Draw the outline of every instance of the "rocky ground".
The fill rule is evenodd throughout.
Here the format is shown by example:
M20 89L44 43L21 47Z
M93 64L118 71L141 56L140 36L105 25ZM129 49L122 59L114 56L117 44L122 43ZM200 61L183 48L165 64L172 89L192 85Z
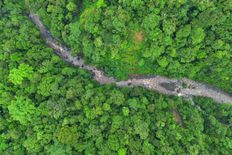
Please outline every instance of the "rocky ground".
M43 24L37 15L33 13L29 13L29 17L32 21L39 29L42 35L48 46L52 48L56 54L66 61L74 66L82 68L92 72L94 76L93 76L95 80L101 84L108 84L113 83L117 86L122 87L131 87L140 86L148 89L153 90L166 95L172 95L190 98L193 96L197 96L208 97L219 103L227 103L232 104L232 95L225 92L217 88L204 84L200 83L184 78L180 80L167 78L162 76L154 75L156 76L141 76L134 78L129 79L125 81L118 81L114 78L105 76L103 71L100 70L93 66L88 65L84 63L84 60L80 57L73 57L70 53L70 49L63 45L57 42L52 36L49 31Z

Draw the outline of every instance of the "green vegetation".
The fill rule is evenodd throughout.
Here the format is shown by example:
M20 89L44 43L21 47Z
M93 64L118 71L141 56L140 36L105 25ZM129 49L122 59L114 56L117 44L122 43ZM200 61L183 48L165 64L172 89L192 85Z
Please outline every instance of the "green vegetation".
M200 1L198 0L180 0L176 1L160 0L154 2L150 0L137 0L133 1L123 0L113 0L109 1L105 0L86 0L83 2L79 1L55 2L57 3L47 2L42 3L34 2L29 3L32 5L40 6L39 9L35 9L54 35L66 44L73 50L73 54L83 54L87 62L104 69L106 73L119 79L126 79L128 75L141 74L154 74L163 75L176 78L186 77L211 84L232 92L232 73L231 48L232 24L231 8L232 4L229 0L221 1L213 0L209 1L205 0ZM66 7L75 2L76 8L71 11Z
M90 73L81 69L71 67L56 55L43 41L38 30L27 17L29 9L38 13L45 24L57 39L70 47L75 55L83 55L86 61L104 70L108 75L112 75L120 79L124 79L133 74L158 74L178 78L185 76L190 78L217 86L232 93L232 63L231 59L232 27L232 2L228 0L176 0L172 1L164 0L82 0L36 0L5 0L0 2L0 154L6 155L11 154L19 155L28 154L48 154L59 155L84 154L88 155L101 154L116 154L120 155L133 154L226 154L231 154L232 146L232 106L216 104L210 100L202 98L195 98L195 107L188 101L175 97L168 97L140 88L117 88L113 85L101 86L91 79ZM178 122L176 114L171 113L172 109L176 110L181 118L182 124Z

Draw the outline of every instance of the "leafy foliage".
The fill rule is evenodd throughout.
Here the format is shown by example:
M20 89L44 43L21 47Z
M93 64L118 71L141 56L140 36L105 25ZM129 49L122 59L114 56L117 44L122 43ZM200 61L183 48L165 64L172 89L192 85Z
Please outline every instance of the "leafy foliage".
M20 64L20 65L17 69L15 68L11 70L10 69L9 79L13 84L18 85L22 84L23 80L26 78L30 79L32 77L33 69L33 68L26 64Z
M9 114L12 116L13 120L16 120L20 122L21 124L26 125L27 123L31 123L32 121L36 120L36 116L37 116L39 111L37 111L31 100L23 97L16 97L16 100L11 102L12 103L8 106Z
M62 33L69 32L69 35L61 37L73 50L73 54L79 54L83 52L85 60L103 69L107 73L119 79L126 79L128 75L139 74L158 74L173 77L187 77L209 83L225 89L231 92L231 72L232 64L229 60L231 57L231 36L231 26L228 26L231 20L230 9L224 9L228 4L224 2L209 1L211 2L193 0L189 1L162 1L150 2L149 0L141 1L140 0L130 1L123 0L121 1L99 1L83 9L78 18L65 24L68 29L63 29ZM215 59L216 52L228 55L229 57L223 59L223 65L228 65L228 73L215 68L222 68L222 62ZM215 43L219 40L224 43L223 50L215 49ZM99 8L100 3L105 6ZM228 86L220 84L226 82ZM218 78L208 78L214 76ZM50 29L54 28L50 25Z
M112 85L102 86L91 80L91 75L87 71L71 67L54 54L45 44L36 28L25 15L31 10L38 14L54 36L60 41L70 46L74 55L82 54L86 61L104 69L110 75L114 75L122 79L132 74L159 74L174 77L181 77L186 76L218 86L231 93L232 75L231 46L232 22L231 9L232 4L230 0L221 1L193 0L188 1L182 0L169 1L165 0L152 1L148 0L86 0L82 1L78 0L48 0L28 0L24 1L6 0L0 3L0 91L0 154L52 154L57 155L70 154L116 154L121 155L132 154L231 154L232 146L232 107L228 105L218 105L210 100L203 98L194 99L195 107L188 101L178 98L165 96L140 88L117 88ZM176 116L172 113L172 109L178 109L178 114L181 118L182 124L178 122Z

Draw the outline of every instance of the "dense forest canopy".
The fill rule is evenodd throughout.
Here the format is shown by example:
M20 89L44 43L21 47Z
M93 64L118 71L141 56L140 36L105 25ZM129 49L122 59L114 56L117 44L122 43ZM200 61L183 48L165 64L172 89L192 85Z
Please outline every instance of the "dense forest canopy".
M118 88L113 85L100 85L91 79L91 74L83 69L74 68L63 61L44 43L39 32L35 26L28 18L28 12L33 11L39 15L54 37L70 47L74 55L82 55L87 63L94 65L102 69L109 75L122 79L141 74L157 74L177 78L186 77L220 87L230 93L232 92L232 14L232 1L227 0L90 0L2 0L0 4L0 154L6 155L11 154L19 155L28 154L52 154L56 155L77 154L116 154L120 155L135 154L231 154L232 146L232 106L215 104L212 100L203 98L196 98L194 107L190 101L175 97L168 97L139 87L133 88Z
M109 74L122 79L126 79L128 75L141 74L156 74L174 77L187 77L210 83L223 88L231 92L232 76L231 48L232 22L231 10L232 2L229 0L199 0L177 0L173 1L165 0L140 0L130 1L124 0L98 1L92 4L90 0L82 1L71 1L32 2L28 3L32 6L36 6L34 11L38 13L54 35L66 44L72 49L74 55L79 54L83 54L87 61L103 69Z

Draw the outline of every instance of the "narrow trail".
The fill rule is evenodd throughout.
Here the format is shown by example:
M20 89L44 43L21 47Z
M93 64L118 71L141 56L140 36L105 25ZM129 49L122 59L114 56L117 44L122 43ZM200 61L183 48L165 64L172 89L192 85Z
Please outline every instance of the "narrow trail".
M83 58L79 57L73 57L71 54L71 50L67 47L61 44L54 39L47 28L43 24L40 19L38 15L30 12L29 17L34 24L39 28L41 34L47 45L51 47L57 55L58 55L64 60L74 66L82 68L87 70L93 73L95 80L101 84L114 84L119 87L133 87L140 86L152 90L156 91L162 94L169 95L179 96L187 98L194 96L199 96L211 98L215 101L219 103L223 103L232 104L232 95L225 92L216 88L184 78L179 80L156 75L147 77L145 76L129 79L125 81L116 81L116 79L112 77L108 77L104 75L104 72L96 68L96 67L85 64Z

